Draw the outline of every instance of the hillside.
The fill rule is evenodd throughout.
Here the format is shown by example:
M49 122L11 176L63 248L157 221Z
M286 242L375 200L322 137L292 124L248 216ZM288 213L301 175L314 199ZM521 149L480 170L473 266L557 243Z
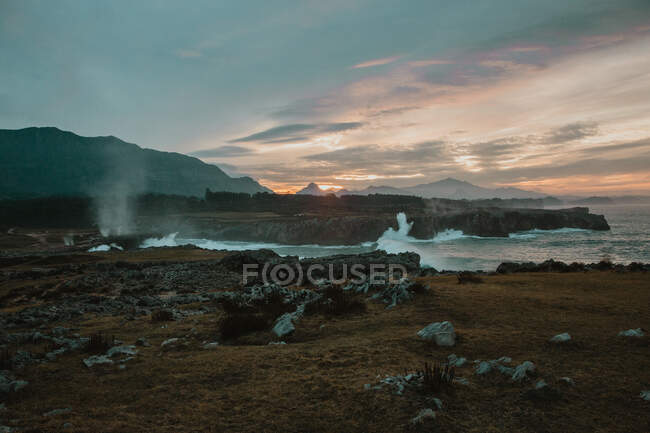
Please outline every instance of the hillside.
M145 149L112 136L102 137L84 137L52 127L39 128L32 127L18 130L0 130L0 198L25 198L58 195L74 196L79 195L159 193L193 196L202 196L207 188L213 191L243 192L250 193L270 191L249 177L231 178L216 166L182 154Z

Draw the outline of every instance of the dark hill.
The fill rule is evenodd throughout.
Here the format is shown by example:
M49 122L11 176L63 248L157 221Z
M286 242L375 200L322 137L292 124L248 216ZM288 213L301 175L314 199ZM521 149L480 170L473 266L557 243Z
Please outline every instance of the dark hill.
M86 195L159 193L192 196L203 196L205 190L252 193L270 191L249 177L231 178L216 166L182 154L145 149L112 136L102 137L84 137L52 127L39 128L32 127L18 130L0 130L0 198L25 198L58 195L71 196Z

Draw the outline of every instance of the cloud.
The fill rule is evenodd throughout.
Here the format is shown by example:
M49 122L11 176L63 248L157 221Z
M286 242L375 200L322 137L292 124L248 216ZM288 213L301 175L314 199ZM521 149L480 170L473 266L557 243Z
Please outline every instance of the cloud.
M571 141L577 140L588 137L598 135L599 131L597 122L576 122L556 129L548 133L544 138L544 142L551 144L562 144Z
M414 67L423 67L435 65L449 65L455 63L449 60L434 59L430 59L428 60L421 60L408 62L408 65Z
M194 50L189 50L183 49L185 50L176 50L175 53L178 57L183 58L197 58L202 57L202 53L200 51Z
M384 58L376 59L360 63L352 66L351 69L356 69L365 68L384 65L391 63L399 59L401 56L393 56Z
M248 148L239 146L229 145L218 147L217 148L205 149L200 150L189 153L189 155L201 158L213 158L234 157L252 154L255 153L253 149Z
M280 143L293 142L301 140L308 140L314 135L333 133L356 129L364 125L360 122L340 122L338 123L304 124L290 124L275 127L243 137L234 139L228 142L232 143L259 142L270 144L271 143Z
M385 147L374 144L357 146L326 152L304 156L305 160L319 163L321 166L326 165L334 166L339 169L369 168L375 170L387 170L393 167L418 166L424 163L439 162L445 158L441 157L446 145L443 141L427 141L409 145Z

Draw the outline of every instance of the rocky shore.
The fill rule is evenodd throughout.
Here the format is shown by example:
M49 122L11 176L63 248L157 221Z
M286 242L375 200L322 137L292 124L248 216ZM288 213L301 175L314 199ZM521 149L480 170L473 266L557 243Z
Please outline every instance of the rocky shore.
M213 239L292 244L349 245L377 240L388 228L398 229L394 214L375 214L371 212L365 215L327 216L307 216L289 217L278 220L244 221L217 221L204 218L198 219L189 218L185 220L186 225L192 228L188 235ZM479 208L454 208L427 212L420 211L406 214L409 222L414 222L409 235L419 239L431 239L437 234L448 229L459 230L468 235L491 237L506 237L511 233L534 229L548 230L568 227L593 230L609 230L610 228L604 216L589 213L588 208L576 208L556 210L529 209ZM156 227L153 223L149 227Z

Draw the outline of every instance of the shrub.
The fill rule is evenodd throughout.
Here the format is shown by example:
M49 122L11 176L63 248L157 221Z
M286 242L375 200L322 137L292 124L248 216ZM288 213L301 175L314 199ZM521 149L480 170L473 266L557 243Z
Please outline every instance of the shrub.
M322 298L317 301L310 303L305 306L305 315L323 314L330 316L337 316L349 314L358 314L366 312L366 304L362 301L353 293L344 291L339 286L332 286L325 289Z
M424 370L422 371L423 379L423 383L426 390L437 392L451 387L453 383L455 375L455 367L444 364L437 363L431 364L424 362Z
M11 370L13 366L13 360L8 348L5 347L4 349L0 350L0 370Z
M464 271L466 272L461 272L457 274L458 282L458 284L474 283L473 284L483 283L483 279L481 278L477 275L473 273Z
M151 321L154 322L159 322L172 321L174 320L174 316L172 311L168 310L157 310L152 312L151 317Z
M242 314L228 314L219 322L219 331L222 339L225 340L233 339L249 333L261 331L268 329L270 325L269 315L254 313L244 313Z
M104 353L109 349L114 346L114 336L109 337L100 332L93 334L89 337L89 341L86 343L85 350L86 352L95 354L100 353Z

